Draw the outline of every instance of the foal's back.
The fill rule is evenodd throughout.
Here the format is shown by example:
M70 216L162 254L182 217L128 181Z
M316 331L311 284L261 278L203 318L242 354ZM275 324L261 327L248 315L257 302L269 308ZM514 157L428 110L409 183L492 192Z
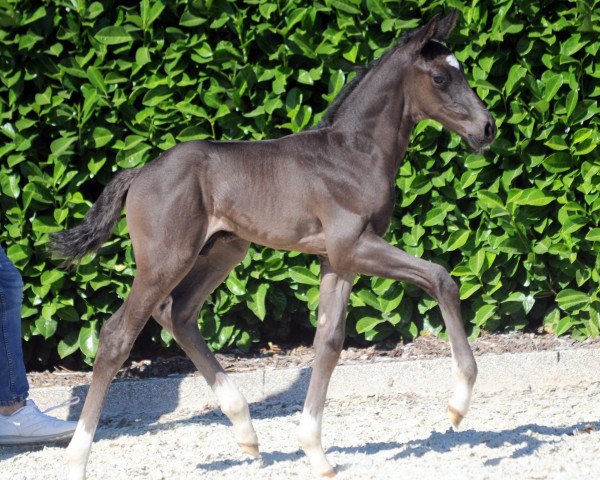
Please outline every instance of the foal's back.
M204 231L197 239L201 244L218 231L227 231L252 242L278 249L294 250L317 254L325 253L322 218L328 214L324 209L334 197L347 196L340 181L342 172L332 159L339 157L325 132L311 131L302 134L284 137L276 140L231 142L193 141L177 145L143 168L131 186L127 199L127 216L133 238L138 225L149 234L152 227L163 229L168 225L178 232L183 228ZM347 182L358 183L349 169Z

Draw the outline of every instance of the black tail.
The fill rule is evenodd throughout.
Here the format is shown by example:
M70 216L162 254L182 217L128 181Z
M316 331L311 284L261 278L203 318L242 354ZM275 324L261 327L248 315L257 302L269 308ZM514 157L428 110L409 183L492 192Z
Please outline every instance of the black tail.
M65 258L68 265L74 260L81 259L86 253L98 250L110 237L113 229L120 216L123 209L127 192L132 182L141 171L137 170L125 170L118 173L108 184L92 207L85 216L81 224L71 229L51 234L50 239L50 249L54 257Z

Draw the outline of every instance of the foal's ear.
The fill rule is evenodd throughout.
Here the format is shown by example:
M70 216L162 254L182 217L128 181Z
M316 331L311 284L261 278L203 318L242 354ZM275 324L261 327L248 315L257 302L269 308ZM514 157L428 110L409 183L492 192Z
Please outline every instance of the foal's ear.
M410 42L415 48L420 50L428 41L433 40L442 41L446 40L456 24L459 14L458 10L454 9L447 15L443 17L439 13L433 16L426 25L417 30L410 40Z
M449 14L442 18L437 22L437 29L432 39L435 40L442 41L446 40L454 28L457 22L459 16L459 12L457 9L453 9Z
M415 49L421 49L427 42L433 38L437 30L439 20L440 22L441 14L439 13L433 16L426 25L417 30L411 38L409 43L415 47Z

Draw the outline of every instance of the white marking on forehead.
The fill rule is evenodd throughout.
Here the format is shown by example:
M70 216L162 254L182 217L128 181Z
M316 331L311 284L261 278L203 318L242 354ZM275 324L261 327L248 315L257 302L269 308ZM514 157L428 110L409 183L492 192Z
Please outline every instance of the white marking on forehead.
M457 59L454 55L451 54L446 57L446 62L453 67L457 69L459 69L459 63Z

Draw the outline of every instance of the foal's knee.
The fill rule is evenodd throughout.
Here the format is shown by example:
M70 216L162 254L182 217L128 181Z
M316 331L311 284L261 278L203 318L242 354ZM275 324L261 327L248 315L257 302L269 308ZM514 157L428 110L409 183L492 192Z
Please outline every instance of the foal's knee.
M454 301L459 300L460 294L459 288L448 272L443 266L436 264L432 264L432 273L430 279L430 294L437 300L445 298Z
M344 341L344 332L338 328L329 330L325 329L318 331L315 337L314 346L316 352L320 355L324 355L328 357L331 357L337 360L342 350Z
M94 365L94 368L103 368L107 366L120 366L126 361L129 356L133 342L118 322L109 322L103 325L100 331L97 356L97 360Z

